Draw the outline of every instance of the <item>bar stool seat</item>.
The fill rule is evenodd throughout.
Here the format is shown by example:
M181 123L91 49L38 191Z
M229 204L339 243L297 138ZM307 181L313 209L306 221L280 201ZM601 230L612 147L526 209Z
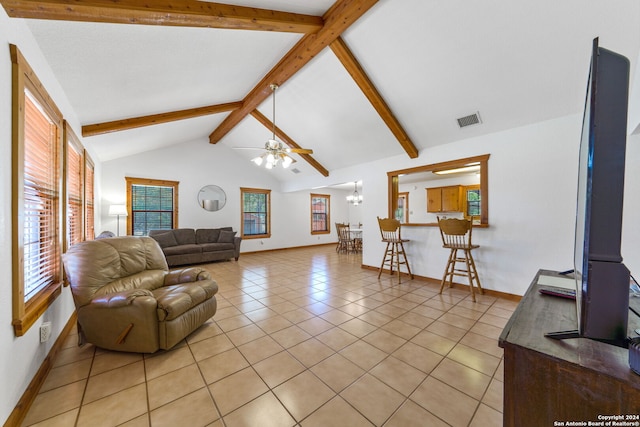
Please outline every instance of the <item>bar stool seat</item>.
M394 271L394 264L398 277L398 283L401 283L401 275L400 266L405 265L410 278L413 279L413 275L410 269L403 243L411 241L410 240L401 238L400 223L397 219L389 218L382 219L378 217L378 221L382 238L382 242L386 243L385 253L379 271L378 277L379 279L386 264L389 268L391 275Z
M451 288L454 276L460 276L467 277L473 302L476 301L474 282L477 287L480 294L484 294L480 283L474 260L472 254L472 250L481 247L471 243L472 229L472 221L469 219L442 219L438 216L438 222L443 243L444 248L450 249L450 253L443 277L441 282L440 293L442 293L445 283ZM462 255L458 255L458 251L462 251Z

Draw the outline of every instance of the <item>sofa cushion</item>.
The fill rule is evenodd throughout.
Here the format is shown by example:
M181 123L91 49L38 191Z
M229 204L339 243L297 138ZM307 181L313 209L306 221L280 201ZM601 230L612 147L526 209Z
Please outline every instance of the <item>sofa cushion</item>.
M201 245L191 244L184 244L186 245L181 245L170 247L164 248L163 251L165 256L178 255L194 254L198 254L202 252L202 248Z
M195 230L190 228L181 228L172 230L178 244L179 245L194 244L196 243L195 234Z
M202 248L202 252L214 252L219 251L232 250L232 252L235 248L235 245L232 243L208 243L200 245Z
M169 231L166 233L153 235L152 238L156 240L162 249L169 247L176 246L178 245L178 243L173 233L174 232Z
M231 231L221 230L220 235L218 239L218 243L233 243L236 233L235 231Z
M220 229L217 228L213 229L200 229L196 230L196 244L213 243L218 242L219 237L220 233Z

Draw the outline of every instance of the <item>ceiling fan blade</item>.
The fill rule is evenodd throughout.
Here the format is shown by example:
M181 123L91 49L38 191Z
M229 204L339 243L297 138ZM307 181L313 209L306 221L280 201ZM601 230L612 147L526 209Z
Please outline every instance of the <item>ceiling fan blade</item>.
M289 148L285 150L288 152L300 154L313 154L313 150L309 149L297 148Z

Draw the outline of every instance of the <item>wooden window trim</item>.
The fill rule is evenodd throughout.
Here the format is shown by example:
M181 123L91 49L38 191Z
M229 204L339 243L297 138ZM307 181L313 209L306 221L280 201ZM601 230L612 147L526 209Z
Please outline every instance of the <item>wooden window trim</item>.
M179 214L178 194L179 181L163 180L145 178L125 177L126 185L126 204L127 214L126 225L127 235L133 235L132 208L131 204L132 202L132 186L135 185L157 186L164 187L173 187L173 195L174 199L172 220L174 228L179 228L178 222Z
M240 207L241 217L241 235L243 239L252 239L271 238L271 190L266 189L250 188L241 187ZM266 223L267 233L258 235L244 235L244 193L252 193L267 194L267 214Z
M57 141L58 175L56 186L58 190L58 205L59 213L56 222L57 232L54 243L58 246L58 254L61 253L62 243L65 227L62 207L63 191L62 187L63 175L62 171L64 147L62 139L63 118L61 113L28 63L15 45L9 45L12 64L12 206L12 322L15 336L22 336L30 329L61 293L62 281L62 264L60 255L55 260L55 268L59 273L52 283L38 291L32 298L25 302L24 267L24 200L25 122L24 118L25 106L25 88L31 93L53 122L57 130L55 137Z
M326 194L316 194L312 193L310 196L310 219L311 235L330 234L331 230L330 226L331 222L330 217L330 195ZM326 207L327 205L326 212L326 230L313 230L313 198L322 198L326 199Z
M463 203L463 215L465 218L469 217L468 210L468 208L467 191L472 190L480 190L480 185L478 184L474 184L476 185L472 185L464 186L462 188L462 193L464 194Z

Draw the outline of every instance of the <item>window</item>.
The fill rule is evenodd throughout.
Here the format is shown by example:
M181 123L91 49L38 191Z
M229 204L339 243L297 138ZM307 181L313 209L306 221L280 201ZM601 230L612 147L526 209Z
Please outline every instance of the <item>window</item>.
M311 194L311 234L326 234L330 233L330 195L315 194Z
M91 240L95 239L95 230L94 221L95 217L94 208L94 164L85 149L84 154L84 197L85 203L84 207L85 215L85 240Z
M481 214L481 205L480 190L479 185L473 185L471 186L465 186L464 189L465 199L463 208L465 217L479 217Z
M66 248L85 239L84 226L84 220L85 216L84 205L84 151L80 142L66 122L64 128L66 148L66 162L65 171L66 177L65 181L66 189L66 203L67 225Z
M242 237L246 238L266 238L270 237L270 198L271 190L256 189L250 188L241 188L241 209L242 213L241 220Z
M132 178L126 177L127 189L127 210L130 214L127 218L127 234L138 236L146 236L150 230L163 229L172 229L178 227L178 182L174 181Z
M13 215L12 227L13 263L13 323L15 336L22 336L35 322L61 292L62 277L61 254L62 218L61 197L62 115L16 46L10 45L12 64L12 103L13 125L12 130L13 170L12 191L15 196L12 207Z

